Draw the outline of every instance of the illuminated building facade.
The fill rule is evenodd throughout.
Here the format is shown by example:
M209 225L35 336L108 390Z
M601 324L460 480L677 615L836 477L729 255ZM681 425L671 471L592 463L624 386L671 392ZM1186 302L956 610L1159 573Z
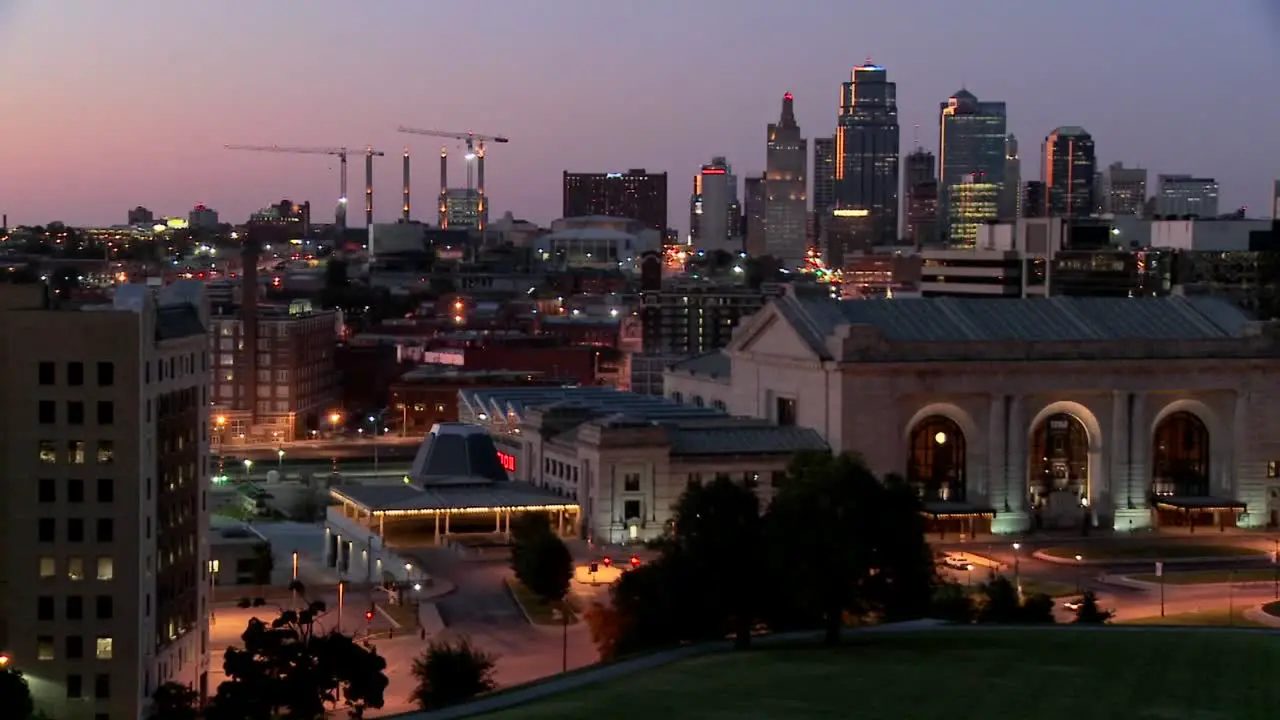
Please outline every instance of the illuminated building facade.
M939 182L940 188L941 215L945 219L943 233L948 246L971 247L976 236L976 225L997 219L999 214L999 198L1004 186L1006 157L1006 103L981 101L969 91L961 89L940 106L939 124L940 132Z
M1156 198L1156 214L1164 216L1193 216L1197 218L1216 218L1219 213L1219 185L1215 179L1171 174L1162 174L1157 177L1159 186Z
M915 248L936 243L938 239L938 202L939 198L935 156L918 146L914 151L906 156L904 162L905 178L906 218L905 237Z
M641 167L624 172L602 173L563 173L563 217L609 216L636 220L661 233L666 231L668 219L667 193L668 183L667 173L650 173Z
M979 173L973 173L948 187L947 222L949 228L948 247L974 247L978 234L978 230L981 226L996 220L1002 188L1000 184L992 182Z
M869 63L853 68L850 81L842 84L841 102L835 140L835 195L837 208L851 210L866 210L874 225L875 245L894 245L898 237L899 191L899 130L895 83L888 82L886 68Z
M1023 198L1022 171L1017 138L1012 134L1008 134L1005 141L1005 173L998 213L1000 222L1011 222L1023 216Z
M747 177L744 181L744 200L743 207L745 223L745 244L747 253L753 257L759 257L765 255L766 208L765 175L755 177Z
M1046 197L1046 215L1050 217L1081 218L1093 215L1096 203L1096 162L1094 142L1090 134L1081 127L1065 126L1056 129L1045 138L1042 149L1042 173Z
M1115 162L1109 166L1106 176L1106 199L1105 208L1106 212L1114 215L1141 216L1146 212L1148 171L1143 168L1125 168L1122 162Z
M480 222L483 197L478 190L467 188L451 188L446 190L443 197L443 214L440 220L440 227L457 230L473 228L478 228Z
M807 202L806 177L807 159L806 144L794 114L793 95L788 92L783 97L780 121L768 124L765 184L765 243L764 254L773 256L786 267L797 267L803 263L807 245Z
M714 157L710 163L702 166L698 174L694 176L693 191L690 202L690 239L695 248L710 251L718 249L741 251L740 241L735 248L731 241L740 238L739 230L741 209L737 196L736 177L724 157Z
M822 224L828 217L836 205L835 190L835 136L814 138L813 142L812 195L813 216L817 225L815 235L820 237L823 230Z

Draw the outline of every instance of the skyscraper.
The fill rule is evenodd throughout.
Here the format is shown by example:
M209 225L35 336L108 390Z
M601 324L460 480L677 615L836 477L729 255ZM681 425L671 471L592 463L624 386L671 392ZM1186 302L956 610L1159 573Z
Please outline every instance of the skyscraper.
M765 176L748 176L744 181L744 191L743 214L745 218L745 244L747 253L753 257L759 257L765 255L766 206Z
M940 105L939 124L940 139L939 182L947 243L958 246L972 246L976 240L978 226L998 218L1000 199L1004 185L1007 134L1005 102L982 102L968 90L961 89ZM963 195L963 202L959 202L958 195Z
M769 124L767 134L768 138L765 183L766 204L765 253L779 259L784 266L795 267L803 263L807 251L806 230L807 204L805 171L807 167L806 142L794 116L793 95L788 91L783 97L780 122Z
M893 245L898 237L899 188L899 128L896 101L896 84L887 81L886 68L869 63L852 68L851 80L842 84L841 103L835 141L835 195L837 208L852 211L866 211L871 222L874 245Z
M1109 166L1106 179L1106 212L1116 215L1142 216L1144 212L1147 200L1147 170L1142 168L1125 168L1122 162L1115 162Z
M918 146L914 151L908 154L904 160L906 211L905 237L916 247L925 246L935 243L937 239L938 187L935 171L935 156Z
M1012 221L1023 216L1022 207L1023 195L1021 165L1017 139L1012 133L1005 138L1005 174L998 214L1001 221Z
M817 137L813 141L813 208L815 216L819 219L819 227L822 218L826 217L835 206L835 137Z
M1156 199L1156 214L1167 216L1194 216L1202 218L1213 218L1219 215L1219 186L1215 179L1199 177L1183 174L1160 174L1158 178L1158 189Z
M738 231L740 208L737 198L736 178L725 158L717 156L709 163L702 166L698 174L694 175L694 187L691 199L691 212L690 237L694 246L700 249L731 249L726 246L730 239L739 237Z
M1064 126L1055 129L1045 138L1042 149L1042 177L1045 187L1048 217L1087 218L1094 212L1096 191L1095 184L1096 163L1094 141L1087 131L1080 127Z
M635 219L660 232L665 232L667 225L667 173L649 173L643 168L625 172L597 173L563 173L563 217L576 217L599 215Z

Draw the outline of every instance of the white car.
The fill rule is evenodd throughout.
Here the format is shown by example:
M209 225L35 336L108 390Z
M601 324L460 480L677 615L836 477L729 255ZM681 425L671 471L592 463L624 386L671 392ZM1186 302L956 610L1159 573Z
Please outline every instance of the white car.
M1077 598L1069 600L1063 602L1063 608L1073 612L1078 611L1082 605L1082 600Z
M965 556L948 554L944 558L944 564L948 567L952 569L963 571L969 570L973 564Z

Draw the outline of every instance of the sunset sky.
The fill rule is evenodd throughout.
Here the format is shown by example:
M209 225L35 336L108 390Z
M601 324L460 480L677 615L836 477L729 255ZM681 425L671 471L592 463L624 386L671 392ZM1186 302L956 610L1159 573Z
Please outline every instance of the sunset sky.
M1265 216L1272 179L1280 176L1280 11L1276 0L1076 0L1070 3L1005 0L850 2L846 0L305 0L0 0L0 207L14 224L62 220L78 224L122 224L128 208L141 204L162 215L182 215L196 202L211 205L229 222L277 199L311 200L316 220L329 221L337 194L336 159L226 151L224 143L373 146L391 153L376 171L375 204L378 221L399 215L400 151L406 144L415 152L415 217L434 222L439 142L395 133L397 125L509 135L511 143L491 150L487 172L493 218L506 211L544 224L559 215L561 171L664 170L671 172L670 222L686 229L690 176L711 155L726 155L740 178L763 170L766 124L777 117L783 91L794 92L798 119L807 138L833 131L840 86L853 66L869 58L886 67L898 87L904 153L912 146L914 124L924 147L937 149L937 104L963 85L983 99L1008 101L1011 129L1022 142L1025 178L1037 178L1039 141L1057 125L1082 125L1095 136L1101 166L1118 159L1159 171L1211 175L1221 182L1224 210L1243 203ZM351 165L352 225L361 224L362 157ZM463 185L460 151L450 173Z

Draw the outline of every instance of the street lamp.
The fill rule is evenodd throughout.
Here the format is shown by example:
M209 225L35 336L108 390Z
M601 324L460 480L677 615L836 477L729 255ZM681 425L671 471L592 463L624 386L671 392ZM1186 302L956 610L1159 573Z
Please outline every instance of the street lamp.
M278 466L282 467L283 459L285 455L285 451L282 449L278 449L277 452L278 462Z
M6 669L8 666L11 660L10 656L7 654L0 654L0 670Z
M967 583L970 588L972 585L972 571L974 568L973 564L966 564L967 578Z
M243 462L245 468L247 481L251 480L251 470L252 472L253 461L249 459L245 459Z
M1014 579L1015 587L1020 599L1022 595L1022 590L1020 582L1020 565L1019 567L1020 558L1019 553L1021 546L1021 542L1016 542L1012 543L1014 562Z
M1079 554L1074 555L1077 566L1077 591L1078 593L1082 592L1082 567L1083 556Z

